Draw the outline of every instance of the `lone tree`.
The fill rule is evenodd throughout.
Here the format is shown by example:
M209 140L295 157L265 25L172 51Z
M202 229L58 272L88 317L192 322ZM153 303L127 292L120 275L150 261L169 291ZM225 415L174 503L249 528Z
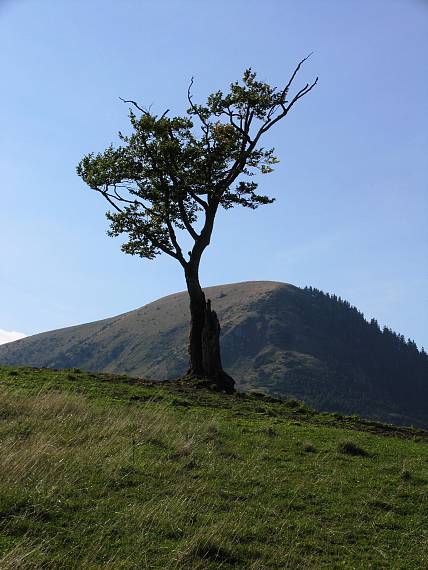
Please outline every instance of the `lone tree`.
M199 270L202 255L210 243L217 211L220 207L227 209L237 206L255 209L261 205L273 203L274 199L256 192L258 185L252 178L258 171L264 174L271 172L274 164L278 162L273 150L260 146L261 138L277 123L286 117L293 106L316 85L318 78L294 93L290 93L294 79L308 56L299 63L285 86L279 89L257 80L251 68L246 70L241 82L232 83L228 94L218 91L209 96L205 105L196 104L191 96L192 80L187 92L189 105L186 116L168 117L169 109L159 117L132 100L121 100L130 104L129 116L133 131L129 136L118 133L122 144L117 147L110 145L103 153L86 155L78 165L77 172L90 188L98 192L108 201L113 209L106 214L110 223L109 236L127 235L128 239L122 246L123 252L151 260L163 252L175 259L183 268L190 300L191 323L189 344L190 376L202 379L221 391L234 392L234 380L222 369L219 341L220 327L216 316L200 285ZM187 254L183 249L183 239L192 244Z

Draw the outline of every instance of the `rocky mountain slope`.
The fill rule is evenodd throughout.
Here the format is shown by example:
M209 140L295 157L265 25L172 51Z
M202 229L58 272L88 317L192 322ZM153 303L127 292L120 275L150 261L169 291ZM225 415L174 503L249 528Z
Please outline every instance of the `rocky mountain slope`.
M386 329L381 331L375 321L368 323L360 313L346 302L313 289L301 289L288 284L273 282L245 282L204 289L219 316L222 327L222 346L224 367L235 379L240 390L256 389L285 396L294 396L321 410L353 414L389 422L428 427L428 357L412 343ZM188 307L187 293L182 292L160 299L141 308L109 319L35 335L0 347L0 363L57 368L77 367L87 370L117 372L159 380L176 378L185 373L187 365Z

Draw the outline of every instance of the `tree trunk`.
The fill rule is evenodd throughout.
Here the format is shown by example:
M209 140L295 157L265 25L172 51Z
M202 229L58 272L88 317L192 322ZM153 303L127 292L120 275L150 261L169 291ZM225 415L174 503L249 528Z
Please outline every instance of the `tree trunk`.
M205 296L198 279L197 271L187 270L186 275L186 281L190 299L190 306L191 322L189 342L190 375L202 379L209 385L213 385L216 389L230 393L234 393L234 381L222 368L220 348L220 326L216 313L211 308L210 300L206 301Z
M190 309L191 321L189 341L189 350L190 368L189 372L196 377L204 377L204 369L202 355L202 335L205 319L205 304L206 306L205 296L199 283L198 277L193 275L189 271L189 275L186 274L186 279L190 300Z

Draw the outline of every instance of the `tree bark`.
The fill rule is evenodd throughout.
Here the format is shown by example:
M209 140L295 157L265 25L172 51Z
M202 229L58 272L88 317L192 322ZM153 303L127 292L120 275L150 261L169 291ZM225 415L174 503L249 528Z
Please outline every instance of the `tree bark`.
M190 368L189 373L197 377L204 377L204 369L202 357L202 335L205 319L205 296L199 283L198 276L189 270L186 274L186 279L187 287L190 299L190 313L191 317L189 343L189 352Z
M211 308L211 302L206 300L204 293L200 285L197 271L189 269L186 273L186 281L190 299L190 307L191 321L189 341L189 352L190 368L188 373L192 376L203 380L207 384L227 393L234 393L234 381L223 369L221 361L220 342L220 326L216 313Z
M216 312L211 309L211 301L207 300L205 306L205 312L204 325L202 333L202 360L204 371L206 377L213 380L219 389L229 394L234 392L234 381L223 369L221 360L220 343L220 326Z

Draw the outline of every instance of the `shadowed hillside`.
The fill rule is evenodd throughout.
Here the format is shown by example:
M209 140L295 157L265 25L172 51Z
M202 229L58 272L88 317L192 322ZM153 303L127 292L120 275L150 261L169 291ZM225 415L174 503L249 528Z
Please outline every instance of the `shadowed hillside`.
M271 393L296 397L321 410L356 414L393 423L408 424L428 427L428 413L425 404L428 398L428 357L411 342L387 329L380 330L375 320L368 324L361 313L344 301L311 288L301 289L287 284L271 282L247 282L204 289L220 316L224 366L236 379L238 388L263 390ZM50 367L54 368L77 367L89 370L121 372L156 380L176 378L185 373L187 365L188 305L187 293L177 293L122 315L96 322L45 333L0 346L0 363Z

